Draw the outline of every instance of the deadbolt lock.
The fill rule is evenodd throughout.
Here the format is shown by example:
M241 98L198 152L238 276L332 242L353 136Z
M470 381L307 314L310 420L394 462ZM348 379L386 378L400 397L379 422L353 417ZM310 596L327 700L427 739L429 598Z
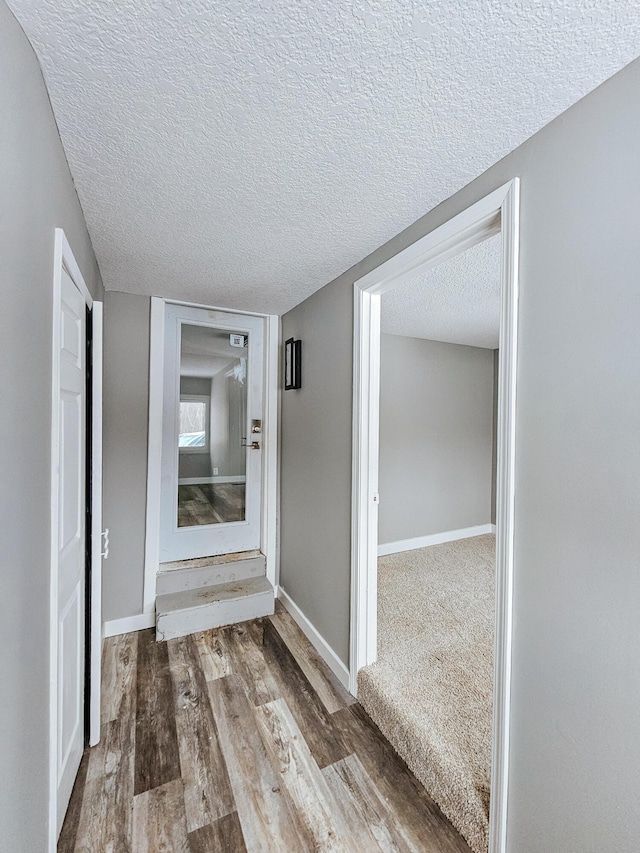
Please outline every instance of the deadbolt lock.
M258 419L253 419L255 420L252 420L251 432L254 433L261 433L262 427L262 421Z

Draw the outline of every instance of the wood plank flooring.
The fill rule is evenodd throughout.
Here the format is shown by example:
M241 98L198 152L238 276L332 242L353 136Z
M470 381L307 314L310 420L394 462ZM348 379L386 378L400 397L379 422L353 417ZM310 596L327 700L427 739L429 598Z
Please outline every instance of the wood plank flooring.
M223 483L211 484L206 483L195 485L178 485L178 527L192 526L241 521L245 519L245 496L246 486L242 483Z
M156 644L152 630L110 638L104 644L102 739L97 746L85 752L58 845L58 853L290 853L313 851L356 853L407 851L411 853L471 853L466 845L362 709L342 687L286 612L279 605L274 616Z

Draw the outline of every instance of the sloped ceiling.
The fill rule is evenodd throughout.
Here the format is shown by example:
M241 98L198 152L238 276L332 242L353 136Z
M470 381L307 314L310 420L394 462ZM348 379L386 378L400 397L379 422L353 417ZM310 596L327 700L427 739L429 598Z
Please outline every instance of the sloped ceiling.
M241 309L281 313L295 305L464 185L636 56L640 35L638 0L444 0L428 3L406 0L128 0L9 0L40 58L71 168L107 289L159 295Z
M493 349L499 346L501 254L501 236L497 235L447 260L424 273L416 275L381 296L381 332Z

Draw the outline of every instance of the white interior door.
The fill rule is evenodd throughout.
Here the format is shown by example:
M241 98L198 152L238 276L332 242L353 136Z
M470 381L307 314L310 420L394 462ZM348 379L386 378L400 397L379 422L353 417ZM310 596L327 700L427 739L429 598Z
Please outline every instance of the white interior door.
M160 552L162 562L259 549L261 545L264 369L264 318L169 304L165 312Z
M84 736L85 620L85 477L86 387L86 309L85 300L63 267L61 280L59 363L58 522L58 538L55 544L58 553L57 652L57 830L61 828L83 751Z

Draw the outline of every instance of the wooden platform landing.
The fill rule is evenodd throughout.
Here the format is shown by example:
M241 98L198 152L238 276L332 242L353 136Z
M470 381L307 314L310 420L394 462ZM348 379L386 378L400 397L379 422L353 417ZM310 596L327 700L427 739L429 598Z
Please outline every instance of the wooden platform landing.
M317 851L411 851L415 853L470 853L466 845L362 709L345 692L285 611L279 608L274 616L156 644L151 630L105 640L102 741L85 753L58 845L59 853L90 851L94 853L233 853Z

